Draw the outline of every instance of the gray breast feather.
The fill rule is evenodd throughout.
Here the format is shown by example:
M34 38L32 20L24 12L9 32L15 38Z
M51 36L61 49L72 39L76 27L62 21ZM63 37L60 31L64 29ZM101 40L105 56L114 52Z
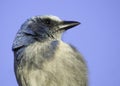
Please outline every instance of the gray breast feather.
M21 68L17 67L17 73L16 73L19 79L20 80L24 80L24 83L23 82L23 81L19 81L19 83L23 86L86 86L87 79L86 76L86 66L83 62L83 60L80 54L73 49L73 48L66 44L62 42L55 41L53 42L40 43L38 42L34 43L26 48L24 52L23 61L20 61L25 63L23 64L25 65L21 67L24 67L20 69ZM26 85L24 85L22 84L24 84L26 83ZM20 63L22 64L24 63ZM81 59L78 59L79 58ZM71 82L73 83L70 83Z

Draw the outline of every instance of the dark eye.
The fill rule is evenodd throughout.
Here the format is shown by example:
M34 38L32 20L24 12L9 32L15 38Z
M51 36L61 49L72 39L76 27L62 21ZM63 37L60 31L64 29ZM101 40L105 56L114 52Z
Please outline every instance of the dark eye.
M51 20L49 19L45 19L45 24L50 25L51 24Z

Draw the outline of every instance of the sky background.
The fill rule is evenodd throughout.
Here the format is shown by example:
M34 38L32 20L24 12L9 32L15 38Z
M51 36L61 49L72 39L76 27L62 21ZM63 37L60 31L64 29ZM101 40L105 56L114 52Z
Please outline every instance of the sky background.
M50 14L58 16L62 19L67 20L75 20L81 22L82 24L78 26L71 29L64 33L63 38L64 41L73 45L81 52L85 59L87 63L89 71L89 86L120 86L120 0L0 0L0 40L1 38L0 45L0 76L0 86L18 86L15 78L13 66L13 53L11 49L14 38L16 33L24 21L32 16Z

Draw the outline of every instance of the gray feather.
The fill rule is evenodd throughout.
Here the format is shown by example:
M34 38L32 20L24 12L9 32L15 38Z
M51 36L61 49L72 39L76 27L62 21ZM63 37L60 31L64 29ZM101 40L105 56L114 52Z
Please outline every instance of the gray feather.
M12 48L14 52L14 62L16 78L18 82L19 86L87 86L87 69L86 64L83 58L77 50L71 45L65 43L61 40L61 36L63 32L67 30L66 28L70 28L77 25L79 23L75 22L69 22L63 23L63 21L57 17L53 16L37 16L27 20L22 26L20 30L18 32L13 43L13 47ZM64 25L65 26L60 26L60 25ZM66 27L65 25L66 23Z

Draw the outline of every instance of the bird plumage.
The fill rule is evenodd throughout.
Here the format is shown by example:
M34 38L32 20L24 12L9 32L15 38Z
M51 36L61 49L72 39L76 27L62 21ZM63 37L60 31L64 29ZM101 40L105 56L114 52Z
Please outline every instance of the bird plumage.
M13 43L13 47L12 48L14 52L14 64L16 77L18 82L19 86L87 86L87 70L86 65L82 57L78 51L71 45L65 43L61 40L61 36L63 32L70 28L75 26L79 24L78 22L70 21L63 21L57 17L55 16L51 16L45 15L47 16L36 16L29 19L23 24L20 30L19 30Z

